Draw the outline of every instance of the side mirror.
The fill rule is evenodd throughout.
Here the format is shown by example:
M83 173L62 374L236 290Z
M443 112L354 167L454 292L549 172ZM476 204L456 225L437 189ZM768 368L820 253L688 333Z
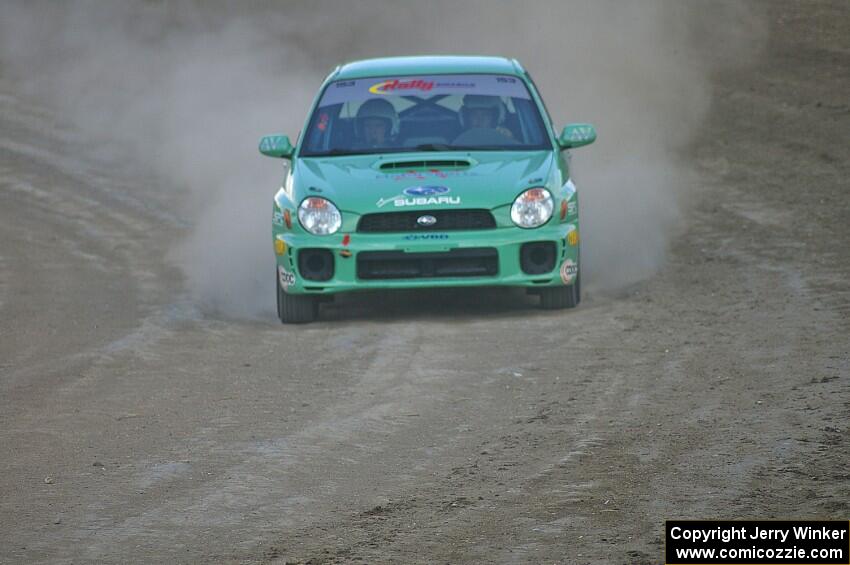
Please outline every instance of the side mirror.
M564 149L574 148L584 146L593 143L596 139L596 131L593 125L589 124L570 124L565 126L558 140L559 145Z
M271 135L262 137L259 143L259 149L260 153L266 156L280 158L291 158L294 152L294 148L291 143L288 137L284 135Z

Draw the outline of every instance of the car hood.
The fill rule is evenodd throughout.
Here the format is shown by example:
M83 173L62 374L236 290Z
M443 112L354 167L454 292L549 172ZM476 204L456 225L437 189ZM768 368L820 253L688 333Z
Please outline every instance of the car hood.
M321 196L329 199L341 210L361 214L373 212L443 208L482 208L491 209L511 203L524 189L547 184L553 169L554 155L553 151L463 152L343 156L297 159L293 168L294 200L298 202L308 196Z

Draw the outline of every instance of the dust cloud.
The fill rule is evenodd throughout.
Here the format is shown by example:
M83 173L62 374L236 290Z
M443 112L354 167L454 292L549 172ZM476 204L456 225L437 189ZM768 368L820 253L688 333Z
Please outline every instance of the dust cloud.
M689 200L702 188L692 163L690 146L711 104L711 75L727 66L742 64L756 55L764 33L760 13L740 3L630 2L515 2L480 0L463 2L315 1L253 3L187 0L183 2L145 1L6 2L0 9L0 73L13 76L22 93L46 102L75 124L99 149L142 170L152 186L163 187L189 227L167 254L183 270L192 298L208 312L231 317L268 317L274 302L270 229L271 197L283 179L283 163L261 157L255 149L259 135L282 131L295 139L322 78L339 63L358 58L415 54L490 54L517 57L533 75L559 128L567 122L588 121L598 126L598 143L573 151L573 175L580 190L585 286L612 289L646 278L662 266L667 246L678 230Z

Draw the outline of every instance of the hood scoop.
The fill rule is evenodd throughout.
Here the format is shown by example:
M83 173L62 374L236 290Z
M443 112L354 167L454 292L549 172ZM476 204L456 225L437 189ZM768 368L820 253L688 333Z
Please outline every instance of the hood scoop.
M387 172L392 172L416 170L445 169L458 170L466 169L472 166L472 162L465 159L457 159L423 160L411 160L387 162L380 165L379 170Z

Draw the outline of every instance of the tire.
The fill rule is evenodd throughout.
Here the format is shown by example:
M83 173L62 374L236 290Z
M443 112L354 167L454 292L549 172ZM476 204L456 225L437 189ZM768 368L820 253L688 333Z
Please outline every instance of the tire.
M275 275L277 294L277 313L282 324L289 324L308 323L312 322L317 318L319 305L315 297L308 295L295 295L286 293L281 286L276 271Z
M576 297L575 304L578 305L581 300L581 285L580 268L578 273L574 284L575 288L575 299Z
M581 299L580 292L580 279L581 271L579 270L576 279L572 285L566 286L543 288L540 289L540 294L541 300L540 304L543 309L553 310L558 309L573 308L577 306Z

